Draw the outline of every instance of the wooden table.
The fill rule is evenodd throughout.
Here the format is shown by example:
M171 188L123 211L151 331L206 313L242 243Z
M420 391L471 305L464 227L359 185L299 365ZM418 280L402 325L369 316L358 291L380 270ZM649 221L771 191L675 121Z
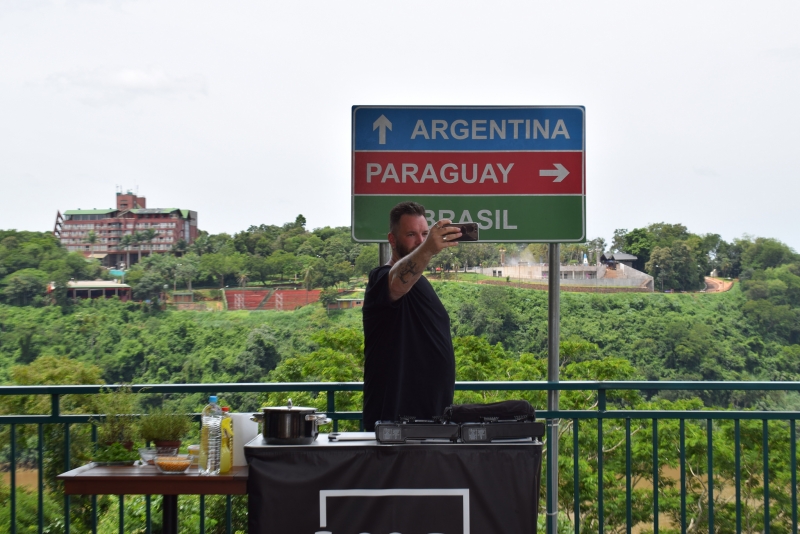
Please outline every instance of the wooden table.
M248 466L233 467L229 473L216 476L201 476L194 466L186 474L176 475L161 474L154 465L136 466L101 466L91 463L61 474L57 478L63 481L65 494L70 495L138 495L159 494L163 495L163 534L178 534L177 499L178 495L242 495L247 493Z

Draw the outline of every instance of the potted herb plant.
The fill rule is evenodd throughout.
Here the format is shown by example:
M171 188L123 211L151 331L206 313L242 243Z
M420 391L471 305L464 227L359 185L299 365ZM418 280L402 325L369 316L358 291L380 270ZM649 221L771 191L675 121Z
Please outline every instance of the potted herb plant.
M97 446L92 459L97 462L131 462L138 458L138 454L132 451L135 439L138 433L137 422L137 416L135 415L136 399L129 387L121 386L115 390L104 392L98 395L97 410L104 415L93 422L97 427Z
M148 447L151 442L157 447L180 447L181 440L190 429L192 424L191 415L170 412L163 409L158 409L142 417L139 423L139 430L141 438L145 441Z

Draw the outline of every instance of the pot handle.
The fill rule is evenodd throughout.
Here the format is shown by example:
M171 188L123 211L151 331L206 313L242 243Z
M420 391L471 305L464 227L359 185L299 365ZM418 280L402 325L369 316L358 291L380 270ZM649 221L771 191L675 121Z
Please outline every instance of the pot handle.
M329 418L325 415L327 414L315 413L313 414L308 414L304 417L306 421L316 421L317 425L329 424L333 421Z
M250 420L259 423L263 423L264 418L264 414L262 413L254 413L250 419Z

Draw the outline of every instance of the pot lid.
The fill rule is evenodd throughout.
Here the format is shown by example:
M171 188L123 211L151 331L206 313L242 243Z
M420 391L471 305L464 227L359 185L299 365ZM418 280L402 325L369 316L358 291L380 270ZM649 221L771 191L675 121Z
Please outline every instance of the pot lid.
M301 412L305 411L316 412L317 409L313 407L294 406L290 398L286 406L272 407L267 406L260 409L263 411L279 411L277 412L292 411Z

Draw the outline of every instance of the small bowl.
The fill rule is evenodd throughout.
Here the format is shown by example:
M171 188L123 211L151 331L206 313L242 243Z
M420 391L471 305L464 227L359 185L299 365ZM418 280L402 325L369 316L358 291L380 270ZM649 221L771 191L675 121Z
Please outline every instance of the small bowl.
M154 460L157 454L156 448L139 448L138 450L142 463L152 465L154 464Z
M141 460L143 464L153 465L157 455L174 455L178 452L178 448L172 447L148 447L138 449Z
M155 459L155 465L160 472L166 474L184 474L189 468L191 466L192 460L190 456L186 454L180 454L164 455L158 454Z

